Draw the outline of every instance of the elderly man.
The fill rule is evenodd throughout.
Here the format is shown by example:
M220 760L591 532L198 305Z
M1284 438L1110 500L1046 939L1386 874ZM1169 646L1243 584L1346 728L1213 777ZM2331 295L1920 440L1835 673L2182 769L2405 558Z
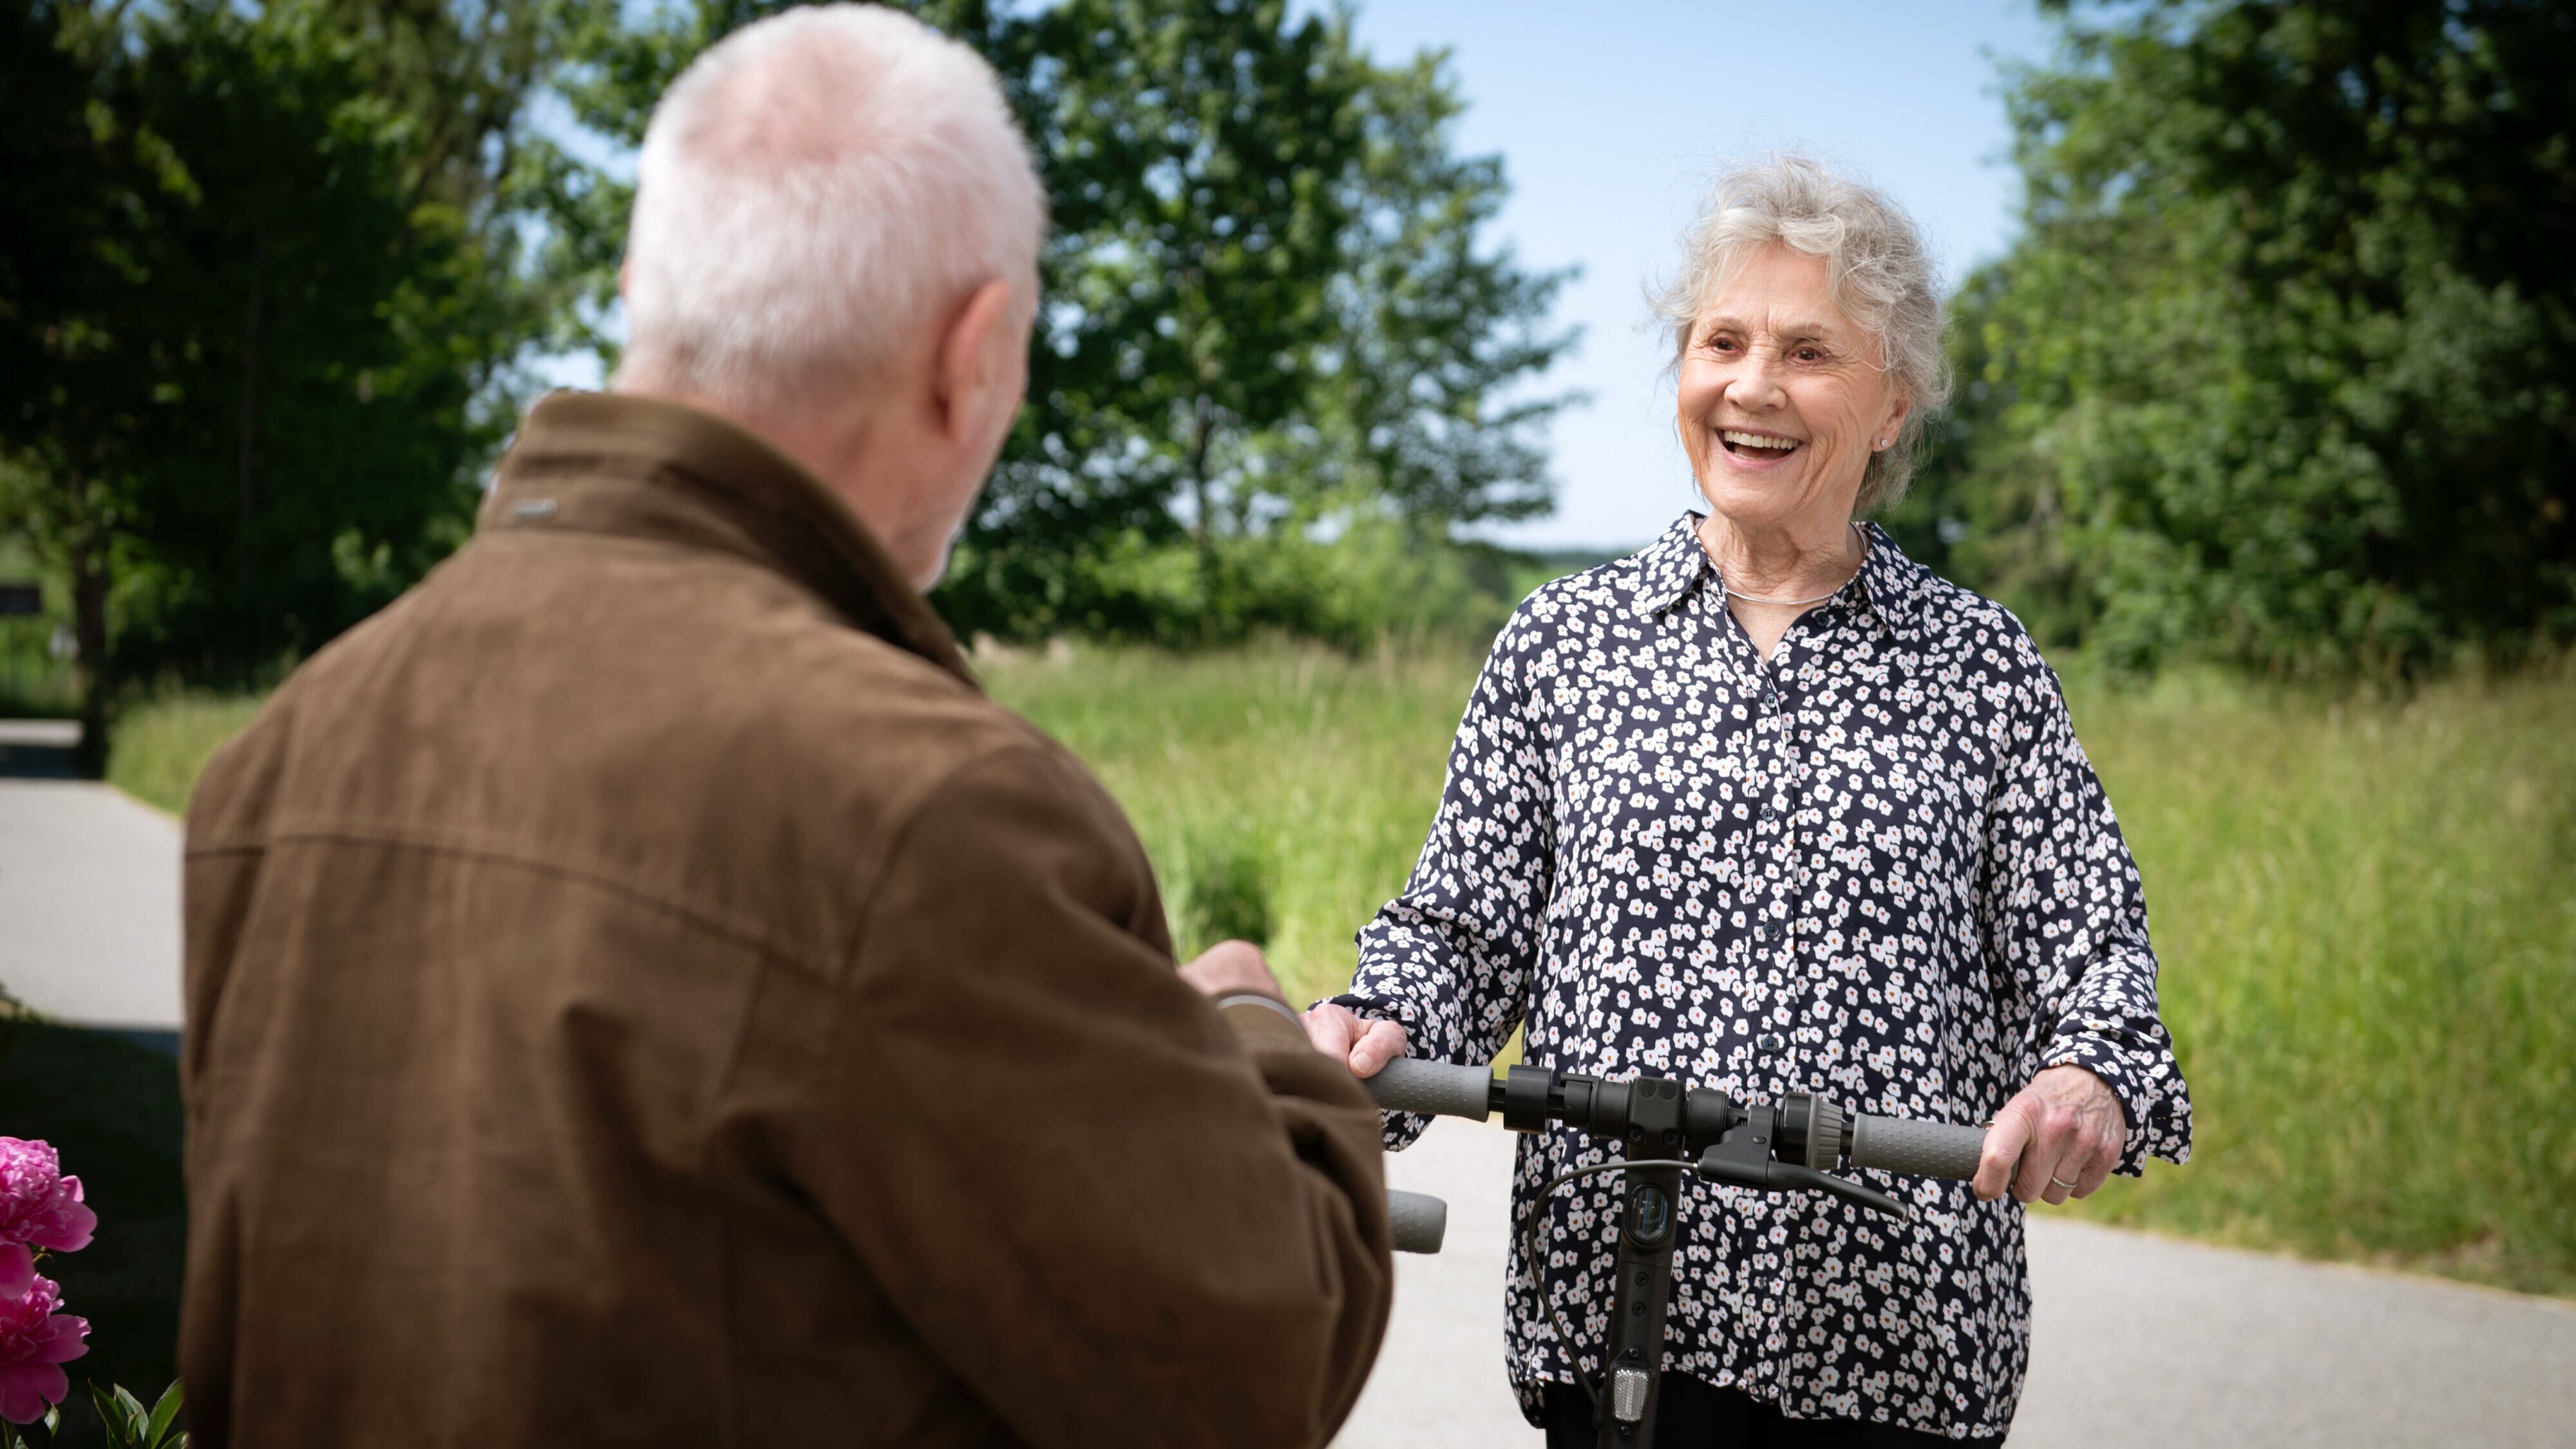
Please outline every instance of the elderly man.
M190 1245L181 1359L199 1443L270 1448L405 1444L1317 1444L1357 1396L1390 1294L1377 1118L1343 1066L1310 1050L1255 952L1235 944L1175 972L1150 866L1116 806L1065 751L982 696L923 598L1021 402L1043 199L992 74L971 54L890 11L833 6L762 21L706 54L665 97L645 143L626 279L633 340L611 395L549 397L529 414L470 545L405 598L313 659L207 771L188 823L187 908Z

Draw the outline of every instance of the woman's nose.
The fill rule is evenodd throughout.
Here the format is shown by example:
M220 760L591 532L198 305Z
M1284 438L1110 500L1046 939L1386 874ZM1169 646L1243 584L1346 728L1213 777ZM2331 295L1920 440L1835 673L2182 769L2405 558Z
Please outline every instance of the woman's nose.
M1781 406L1786 401L1786 394L1778 379L1775 359L1757 352L1740 363L1726 389L1727 400L1748 411L1764 411Z

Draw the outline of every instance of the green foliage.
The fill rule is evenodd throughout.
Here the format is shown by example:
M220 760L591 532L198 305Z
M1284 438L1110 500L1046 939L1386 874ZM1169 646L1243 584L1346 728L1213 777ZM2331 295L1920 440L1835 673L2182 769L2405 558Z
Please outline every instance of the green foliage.
M1513 587L1518 556L1492 547L1455 543L1404 520L1374 511L1343 519L1338 533L1288 527L1194 543L1182 538L1156 543L1148 530L1132 529L1058 562L1049 574L1025 582L996 638L1023 638L1067 633L1097 640L1150 643L1173 648L1240 642L1264 634L1300 635L1358 652L1386 638L1415 638L1434 633L1481 639L1497 631L1522 592ZM960 545L939 602L952 609L959 592L987 572L1005 574L1010 565L971 540Z
M985 650L975 662L997 699L1023 711L1082 756L1124 805L1158 869L1181 949L1192 952L1243 930L1206 905L1257 886L1266 919L1265 946L1293 1001L1341 990L1353 966L1353 935L1409 871L1437 799L1446 751L1477 662L1473 652L1453 647L1382 648L1357 656L1307 643L1271 640L1240 649L1177 655L1154 649L1079 646L1041 651Z
M132 1393L120 1386L103 1386L92 1380L90 1391L110 1443L117 1449L186 1449L191 1436L175 1427L183 1400L181 1384L174 1378L154 1405L147 1409Z
M2147 692L2078 689L2075 716L2142 866L2161 961L2163 1001L2199 1111L2194 1161L2081 1205L2082 1215L2320 1256L2393 1262L2530 1291L2576 1294L2576 1128L2562 1108L2576 1084L2576 798L2576 671L2560 667L2517 682L2457 681L2388 700L2247 687L2217 676L2181 675Z
M263 696L218 694L194 691L166 691L129 710L116 733L106 759L105 778L111 784L137 798L174 815L184 815L195 782L216 748L252 721L264 700Z
M1352 48L1346 16L1296 13L1281 0L1077 0L1025 13L966 2L911 7L991 60L1037 149L1055 228L1041 263L1045 297L1025 409L937 602L960 631L1027 640L1064 631L1174 643L1235 640L1263 626L1347 636L1370 610L1317 599L1315 540L1408 526L1413 550L1446 551L1451 524L1544 511L1550 496L1537 434L1564 399L1508 400L1571 342L1543 326L1562 274L1530 275L1482 238L1506 191L1498 160L1453 156L1449 131L1461 105L1437 55L1385 69ZM602 18L583 34L567 92L584 121L621 143L639 142L654 99L694 54L775 5L704 0L635 21ZM610 176L556 154L558 271L584 279L591 319L609 303L629 190ZM1491 573L1472 549L1441 568Z
M2565 7L2512 1L2330 5L2291 0L2169 0L2060 10L2067 15L2064 62L2012 74L2008 94L2027 191L2023 238L2006 258L1968 282L1956 304L1963 402L1908 518L1916 540L1946 519L1955 571L1998 591L2052 632L2128 664L2204 652L2282 670L2412 669L2479 655L2509 659L2576 630L2576 131L2576 20Z
M133 509L118 651L130 673L176 664L199 678L239 674L317 645L392 597L461 538L475 495L462 466L492 442L469 406L495 336L467 219L451 202L424 196L422 143L409 116L378 89L367 49L318 10L278 4L249 20L228 7L180 8L138 30L142 49L127 78L133 145L158 155L161 183L139 192L141 278L125 328L152 392L123 465Z
M1238 825L1192 844L1183 876L1188 891L1175 901L1175 941L1184 960L1223 940L1237 939L1266 947L1273 932L1266 864Z
M202 0L139 9L79 0L0 0L10 39L0 71L0 158L12 180L0 210L0 533L32 545L47 573L63 580L92 745L120 683L172 668L199 679L242 679L315 646L394 595L464 536L475 498L473 476L512 416L513 362L555 304L518 255L532 173L515 141L570 20L561 0L502 0L469 8L304 0L242 6Z

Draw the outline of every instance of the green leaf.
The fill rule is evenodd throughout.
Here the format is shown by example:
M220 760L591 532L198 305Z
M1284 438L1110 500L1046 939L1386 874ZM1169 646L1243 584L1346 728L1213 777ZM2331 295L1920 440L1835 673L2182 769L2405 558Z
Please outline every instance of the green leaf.
M175 1378L167 1387L152 1411L145 1431L144 1442L148 1449L158 1449L174 1424L181 1409L183 1397L181 1382Z
M100 1416L103 1428L110 1442L120 1449L132 1449L131 1424L121 1410L114 1395L93 1380L89 1382L90 1393Z

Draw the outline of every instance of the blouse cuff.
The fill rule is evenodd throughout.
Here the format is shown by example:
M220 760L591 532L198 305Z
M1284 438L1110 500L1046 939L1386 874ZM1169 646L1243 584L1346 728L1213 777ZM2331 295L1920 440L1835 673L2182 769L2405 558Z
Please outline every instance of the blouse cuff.
M2172 1136L2164 1094L2150 1080L2152 1072L2140 1070L2133 1049L2090 1031L2072 1030L2061 1033L2041 1056L2040 1070L2062 1065L2080 1066L2103 1081L2123 1109L2126 1129L2118 1173L2129 1176L2141 1176L2146 1158L2152 1155L2173 1158Z

